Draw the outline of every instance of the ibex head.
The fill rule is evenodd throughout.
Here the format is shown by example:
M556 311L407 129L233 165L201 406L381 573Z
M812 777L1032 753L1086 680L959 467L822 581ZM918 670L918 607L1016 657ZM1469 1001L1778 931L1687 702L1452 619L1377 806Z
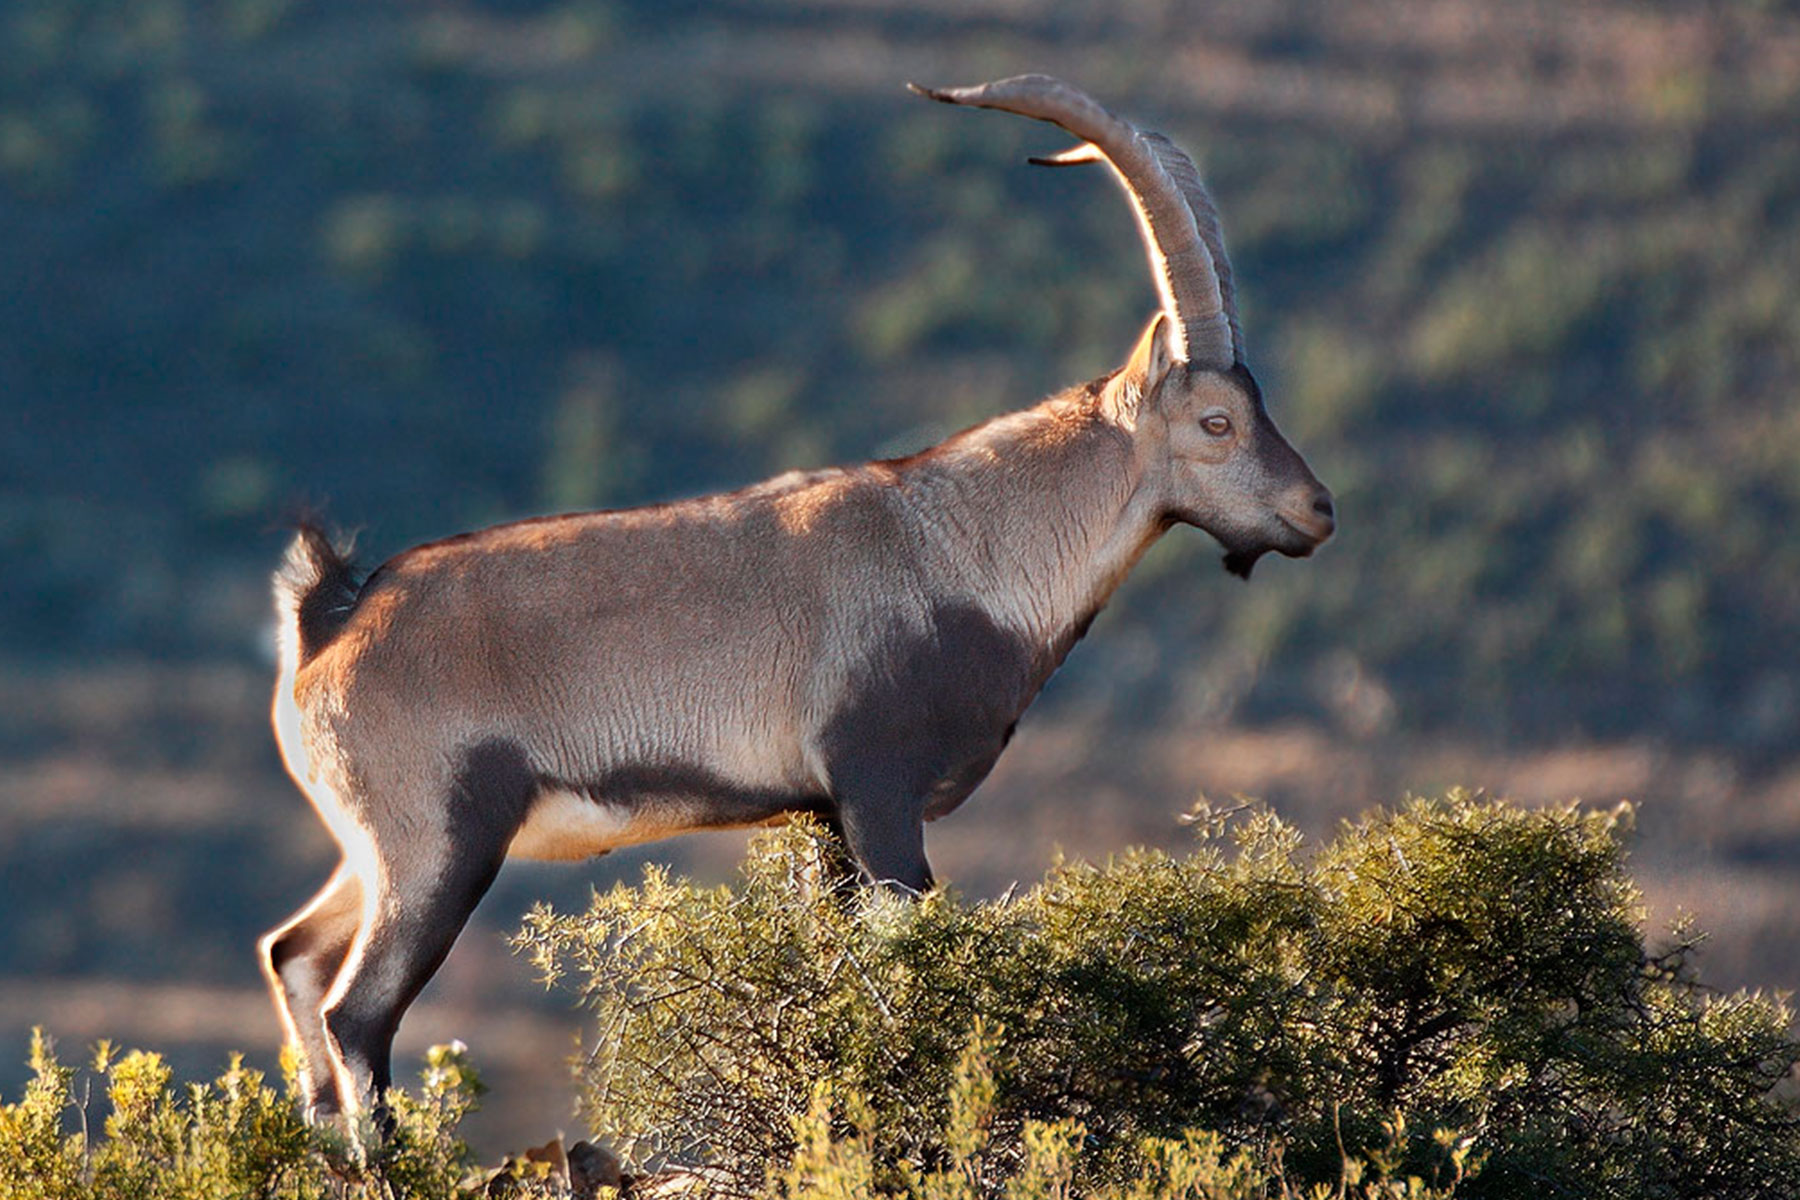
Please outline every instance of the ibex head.
M1305 557L1332 535L1336 521L1330 494L1274 425L1245 361L1232 277L1215 209L1190 158L1161 134L1140 130L1115 116L1079 90L1048 76L1026 75L968 88L914 90L942 102L1006 110L1056 124L1084 141L1068 152L1031 161L1056 167L1096 161L1108 165L1133 204L1162 303L1128 363L1106 385L1104 403L1138 448L1146 486L1158 488L1165 521L1190 523L1212 534L1224 546L1227 570L1246 578L1258 557L1269 551Z

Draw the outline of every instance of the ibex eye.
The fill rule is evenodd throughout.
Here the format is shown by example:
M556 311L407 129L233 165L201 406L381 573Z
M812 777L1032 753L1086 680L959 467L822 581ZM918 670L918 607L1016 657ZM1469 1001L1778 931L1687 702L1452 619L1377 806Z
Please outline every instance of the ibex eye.
M1232 427L1229 418L1222 415L1213 414L1203 418L1200 423L1203 430L1212 437L1223 437L1230 433Z

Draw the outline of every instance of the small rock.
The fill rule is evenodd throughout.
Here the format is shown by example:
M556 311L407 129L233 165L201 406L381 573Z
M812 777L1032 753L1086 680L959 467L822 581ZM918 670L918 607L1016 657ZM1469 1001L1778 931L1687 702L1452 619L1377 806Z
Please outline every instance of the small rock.
M573 1200L594 1200L600 1187L622 1188L625 1183L620 1160L612 1151L582 1139L568 1148L566 1155L566 1175Z

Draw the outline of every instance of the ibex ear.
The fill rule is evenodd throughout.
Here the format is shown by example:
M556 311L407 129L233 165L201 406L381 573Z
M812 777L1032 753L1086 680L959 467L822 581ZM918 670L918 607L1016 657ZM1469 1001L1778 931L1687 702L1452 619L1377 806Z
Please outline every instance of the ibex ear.
M1116 417L1127 424L1135 422L1138 404L1157 389L1175 362L1168 340L1170 325L1166 314L1159 312L1144 328L1125 367L1118 373L1108 391Z
M1159 385L1178 360L1170 346L1175 327L1166 314L1159 312L1151 322L1141 340L1148 342L1145 395L1149 395Z
M1166 313L1158 312L1146 326L1139 339L1129 362L1127 373L1142 377L1143 394L1147 396L1159 385L1175 362L1169 340L1172 327Z

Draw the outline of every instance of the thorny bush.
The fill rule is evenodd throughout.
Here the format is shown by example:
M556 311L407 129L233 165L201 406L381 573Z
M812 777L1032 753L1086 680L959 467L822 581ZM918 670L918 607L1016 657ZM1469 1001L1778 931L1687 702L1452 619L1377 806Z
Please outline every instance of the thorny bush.
M1143 1184L1156 1156L1205 1130L1225 1162L1238 1153L1275 1192L1344 1184L1345 1173L1423 1181L1471 1197L1800 1196L1800 1111L1788 1091L1800 1053L1786 1005L1761 994L1713 995L1693 972L1695 938L1678 928L1669 948L1646 950L1638 896L1623 868L1630 810L1528 809L1461 791L1366 816L1309 856L1293 829L1259 808L1195 813L1198 845L1184 857L1137 850L1103 866L1060 864L1037 886L995 902L967 903L945 890L912 902L856 888L829 837L802 823L759 840L734 887L698 887L650 867L640 885L597 895L584 915L533 912L520 939L548 980L570 977L596 1022L591 1049L578 1068L587 1120L641 1161L708 1163L721 1190L817 1195L791 1173L825 1144L860 1154L876 1191L911 1196L932 1173L988 1180L968 1195L1005 1195L1057 1137L1073 1195ZM970 1095L971 1047L985 1083Z

